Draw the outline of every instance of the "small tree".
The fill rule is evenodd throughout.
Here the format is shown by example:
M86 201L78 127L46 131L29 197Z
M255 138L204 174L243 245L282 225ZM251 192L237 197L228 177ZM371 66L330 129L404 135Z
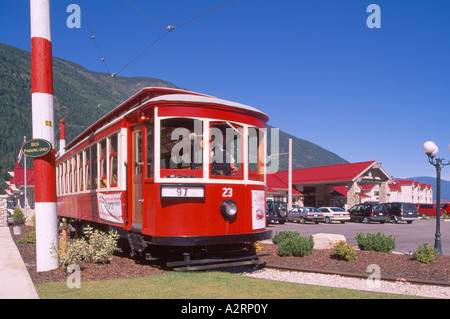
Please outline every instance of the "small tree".
M12 217L13 220L15 225L19 225L24 223L25 222L25 218L23 213L21 209L19 208L15 208Z

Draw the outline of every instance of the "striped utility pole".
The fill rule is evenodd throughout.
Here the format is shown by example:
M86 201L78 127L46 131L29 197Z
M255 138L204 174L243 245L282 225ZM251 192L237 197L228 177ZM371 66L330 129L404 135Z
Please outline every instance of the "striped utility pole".
M52 48L50 26L50 0L30 0L31 24L31 48L32 82L32 115L33 139L43 139L49 141L52 146L52 151L45 156L34 159L35 179L35 201L36 223L36 263L38 272L47 271L58 268L58 261L52 253L52 247L58 248L58 223L56 203L56 179L55 168L53 99Z

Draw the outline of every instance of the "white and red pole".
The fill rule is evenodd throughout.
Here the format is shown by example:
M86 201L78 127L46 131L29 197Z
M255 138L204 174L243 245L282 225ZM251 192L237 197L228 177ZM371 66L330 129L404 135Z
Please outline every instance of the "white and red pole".
M52 252L52 247L58 248L58 223L56 203L56 185L55 162L53 116L53 83L52 60L52 50L50 26L50 0L30 0L31 24L32 105L33 139L43 139L49 141L52 145L52 151L45 156L34 159L35 179L35 202L36 224L36 256L37 272L43 272L58 268L58 261Z
M64 155L65 151L65 125L64 118L61 118L60 123L60 145L59 149L60 156Z

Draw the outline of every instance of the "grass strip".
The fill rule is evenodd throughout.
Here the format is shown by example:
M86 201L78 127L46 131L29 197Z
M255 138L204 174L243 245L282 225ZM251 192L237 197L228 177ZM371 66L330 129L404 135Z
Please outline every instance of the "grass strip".
M333 288L274 281L265 279L251 278L225 272L207 272L179 273L175 272L139 278L114 279L101 281L81 281L81 287L69 289L66 282L39 284L35 286L40 299L408 299L417 297L400 295L366 292L341 288Z

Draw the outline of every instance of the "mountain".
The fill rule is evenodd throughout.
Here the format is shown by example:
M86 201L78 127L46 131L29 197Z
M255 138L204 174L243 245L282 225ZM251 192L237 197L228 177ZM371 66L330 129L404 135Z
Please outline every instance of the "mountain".
M434 177L420 176L416 177L404 178L397 178L395 179L402 180L412 180L427 184L432 185L433 189L433 200L436 200L437 189L436 188L436 178ZM441 200L450 200L450 181L444 180L441 179Z
M112 77L108 74L90 71L80 65L58 58L53 58L54 96L54 121L56 150L59 143L59 122L62 116L66 124L66 142L70 141L96 120L108 112L144 87L171 87L176 88L176 86L164 80L142 77ZM32 135L31 102L31 53L0 42L0 194L4 192L5 185L4 181L9 178L8 172L15 166L19 150L25 135L29 140ZM288 166L288 144L289 138L293 138L293 168L300 168L347 163L344 159L314 144L285 133L280 130L279 135L280 139L279 148L280 158L280 170L286 170ZM32 167L32 160L28 159L26 167ZM269 151L271 155L269 142Z
M345 159L315 144L284 132L280 128L279 133L279 148L278 153L274 150L272 150L271 140L272 126L268 125L268 142L267 153L270 159L274 158L271 155L279 154L279 171L288 170L289 160L289 139L292 139L292 147L293 169L342 164L349 163Z

